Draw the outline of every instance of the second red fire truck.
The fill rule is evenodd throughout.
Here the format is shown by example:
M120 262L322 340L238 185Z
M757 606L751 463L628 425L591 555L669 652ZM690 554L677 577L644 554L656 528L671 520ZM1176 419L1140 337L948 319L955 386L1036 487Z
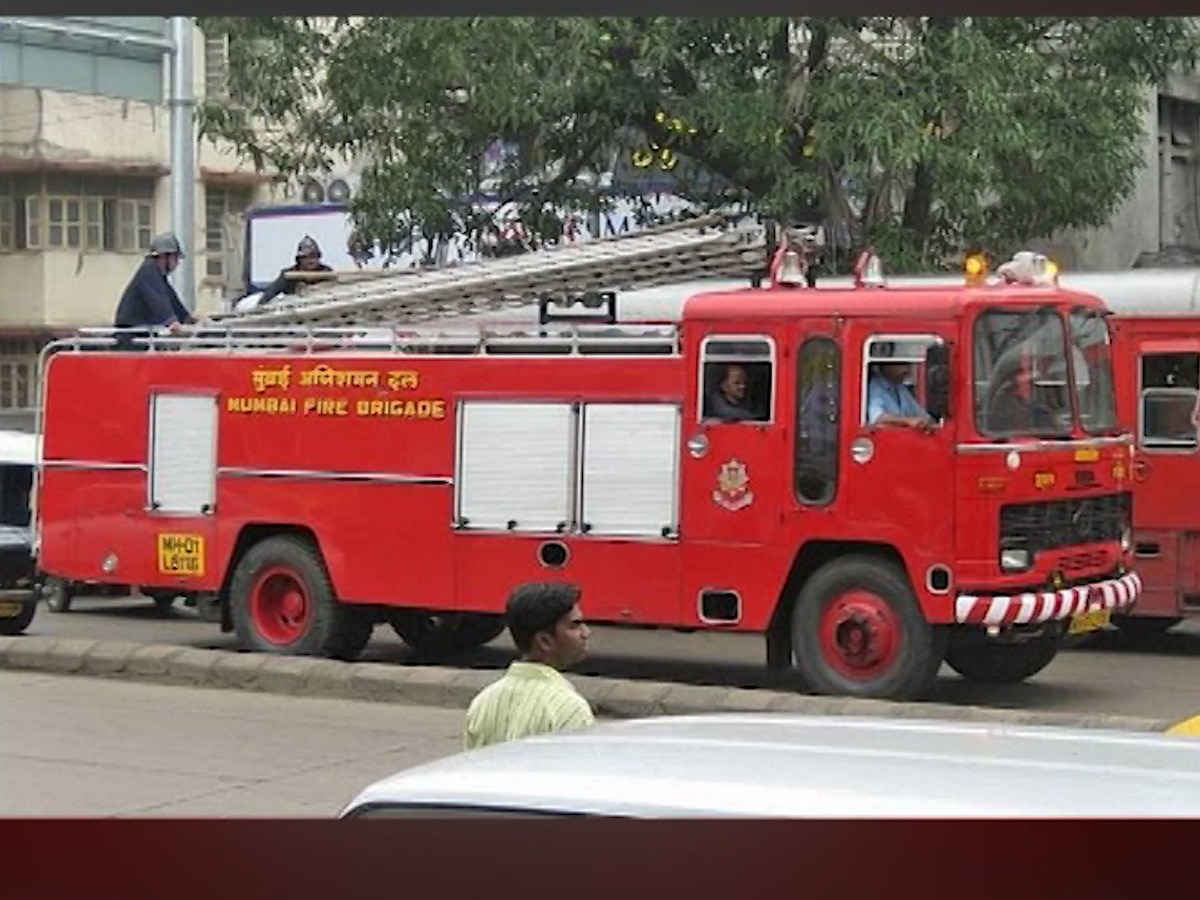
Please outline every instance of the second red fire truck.
M1004 683L1031 677L1054 659L1066 631L1094 628L1137 602L1141 581L1132 567L1130 441L1116 414L1106 310L1094 296L1064 290L1032 269L1016 285L988 286L811 288L804 283L800 251L785 244L767 286L714 292L688 298L680 323L620 322L611 288L747 267L745 238L700 221L681 228L545 251L449 271L383 276L328 288L190 336L153 338L142 352L115 352L111 337L78 337L47 348L37 518L40 566L59 578L191 593L249 650L354 659L381 622L416 647L454 649L485 643L500 634L505 596L520 581L566 579L582 586L586 614L592 622L762 633L771 667L797 666L809 688L828 693L905 699L926 693L944 661L967 679ZM396 323L467 299L495 300L543 294L541 323L492 329L410 329ZM926 421L870 422L871 391L900 388L885 373L905 372ZM575 292L601 321L562 321L556 298Z

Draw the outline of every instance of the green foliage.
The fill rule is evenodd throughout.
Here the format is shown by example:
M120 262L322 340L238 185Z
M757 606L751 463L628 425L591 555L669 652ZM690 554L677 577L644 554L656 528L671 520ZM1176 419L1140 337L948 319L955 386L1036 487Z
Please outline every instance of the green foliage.
M203 104L202 128L233 142L259 164L292 175L326 168L336 156L366 161L364 181L353 207L364 232L388 241L414 227L440 234L480 226L465 199L482 188L481 157L497 138L520 148L495 177L500 195L515 204L528 228L553 239L563 226L550 207L597 209L605 202L593 185L618 157L670 170L679 192L707 208L741 200L773 218L798 219L819 215L854 246L869 243L885 253L891 270L933 266L973 239L1001 253L1064 228L1101 226L1130 193L1139 167L1145 88L1194 58L1196 28L1183 18L510 18L282 18L201 19L205 31L231 35L231 101Z

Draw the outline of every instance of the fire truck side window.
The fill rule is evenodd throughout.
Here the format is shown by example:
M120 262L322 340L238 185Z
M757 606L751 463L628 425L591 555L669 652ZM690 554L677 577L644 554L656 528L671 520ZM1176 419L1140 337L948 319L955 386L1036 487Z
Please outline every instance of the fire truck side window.
M707 337L702 348L702 376L703 396L702 419L735 422L767 423L772 421L773 395L773 343L766 337L740 336Z
M861 415L863 424L869 424L869 405L870 383L872 379L879 379L886 385L890 372L903 373L900 384L896 385L896 403L916 404L906 415L927 414L929 400L925 397L926 381L926 358L930 347L938 343L939 338L929 335L903 335L899 336L875 336L867 341L864 353L864 376L862 382Z
M1200 353L1159 353L1143 355L1141 362L1141 444L1148 448L1190 450L1197 446L1197 428L1191 421L1200 385Z
M830 338L816 337L806 340L800 350L797 377L797 416L794 481L798 499L803 503L818 505L831 503L836 490L840 397L839 380L840 364L838 344Z

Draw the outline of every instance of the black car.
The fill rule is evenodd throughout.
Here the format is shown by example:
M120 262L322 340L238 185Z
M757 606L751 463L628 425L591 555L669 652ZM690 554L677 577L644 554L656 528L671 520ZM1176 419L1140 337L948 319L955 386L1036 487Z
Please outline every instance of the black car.
M0 636L22 634L32 621L36 610L37 594L35 589L36 569L32 541L31 518L31 502L34 472L37 459L36 436L22 432L0 431Z

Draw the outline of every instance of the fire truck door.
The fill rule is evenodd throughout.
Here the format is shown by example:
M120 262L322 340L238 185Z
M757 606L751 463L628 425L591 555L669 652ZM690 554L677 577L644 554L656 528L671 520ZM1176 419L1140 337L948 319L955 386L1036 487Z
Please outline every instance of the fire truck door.
M902 334L874 333L865 337L860 366L847 366L842 381L849 396L844 398L841 414L848 420L840 433L848 442L839 455L838 506L845 519L849 535L859 539L882 540L905 550L915 560L947 562L946 555L954 545L954 476L947 464L954 459L954 428L944 417L949 414L943 401L929 395L945 371L933 372L931 360L943 356L944 339L935 334ZM883 413L915 421L930 414L928 429L872 418L872 397L883 404ZM902 384L892 380L902 372Z
M1135 486L1134 516L1136 563L1146 583L1147 600L1140 606L1166 612L1175 610L1178 600L1200 594L1200 504L1192 487L1200 476L1200 452L1197 447L1197 427L1193 419L1200 382L1200 340L1191 339L1141 340L1136 343L1138 448L1132 469Z
M779 534L784 467L783 436L786 407L775 341L764 335L709 335L701 345L699 365L692 371L682 434L680 530L682 557L680 613L682 620L734 625L770 608L774 590L770 544Z

